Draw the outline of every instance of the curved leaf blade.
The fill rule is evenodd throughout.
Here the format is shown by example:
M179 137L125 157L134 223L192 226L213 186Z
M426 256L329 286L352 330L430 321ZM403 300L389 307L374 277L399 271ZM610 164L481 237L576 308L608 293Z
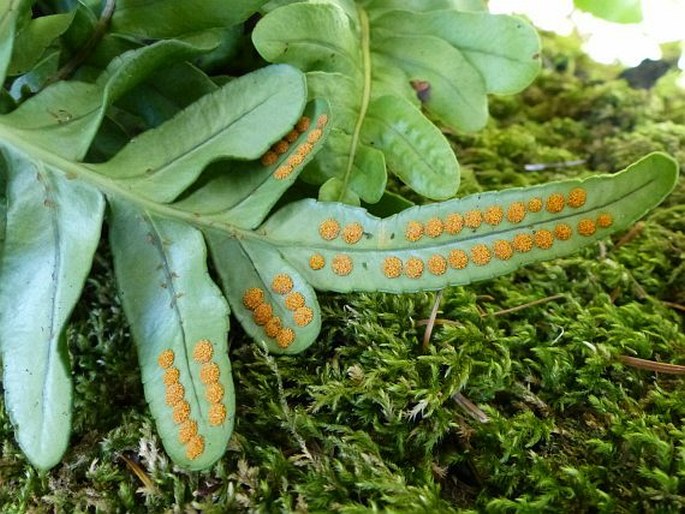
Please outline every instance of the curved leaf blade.
M7 175L7 226L0 258L0 349L3 365L3 382L7 407L14 425L18 442L32 464L41 469L48 469L58 463L66 449L70 435L72 386L64 331L69 315L79 296L90 267L99 238L105 202L101 194L88 185L76 180L66 181L58 177L55 170L5 150L4 155Z
M218 288L210 278L206 266L207 254L201 233L187 224L158 218L119 201L110 201L111 208L110 233L116 273L122 303L136 342L146 397L167 452L175 462L189 469L202 469L208 467L222 456L232 432L235 414L235 404L231 368L227 353L227 341L229 309Z
M271 352L288 354L299 353L311 345L319 334L321 323L320 310L315 292L303 277L272 246L256 241L242 241L228 237L216 231L207 231L206 235L211 251L213 261L222 281L224 291L238 320L249 335L257 341L263 341Z
M269 0L244 0L229 2L218 0L119 0L111 21L112 31L149 38L170 38L217 27L230 27L244 21Z
M33 67L44 57L45 52L68 27L74 16L74 12L68 13L43 16L31 20L25 28L18 33L16 38L9 70L9 75L17 75L28 72Z
M532 28L520 20L509 17L498 17L480 12L461 12L464 2L433 1L429 2L352 2L348 0L330 0L326 2L305 1L277 3L258 23L252 34L254 46L267 61L293 64L307 73L311 95L330 98L334 124L330 142L302 175L308 180L324 186L319 197L326 200L375 201L384 193L379 188L381 173L374 167L366 184L358 171L370 150L378 150L369 144L370 137L365 132L373 101L387 96L417 107L423 106L430 117L454 129L475 130L482 127L487 119L487 92L509 93L517 91L529 83L539 68L539 42ZM417 180L419 171L408 171L409 165L397 175L427 198L443 199L449 196L438 180ZM446 154L451 151L447 140L426 131L424 139L431 142L431 154ZM385 163L404 163L403 156L393 152L393 147L382 149ZM448 172L443 168L430 168L431 176L458 175L458 166ZM495 31L505 31L501 39L494 37ZM505 49L498 46L505 37L508 41ZM377 167L384 161L373 159ZM431 126L427 119L422 126Z
M6 0L0 8L0 84L5 82L6 77L12 56L17 26L16 25L18 18L31 4L26 0Z
M329 111L327 103L321 99L309 103L301 118L282 139L278 141L257 161L242 162L236 161L220 161L209 167L187 195L181 200L174 203L174 207L191 213L195 216L200 217L207 223L228 224L242 228L254 228L262 222L282 195L293 183L303 168L320 149L328 134L329 128Z
M574 0L575 7L584 11L588 12L597 17L613 22L628 24L629 23L639 23L643 20L642 11L641 0Z
M411 208L383 220L370 216L364 209L305 201L287 206L273 216L258 230L258 234L276 246L284 257L316 288L343 292L355 290L368 291L408 292L470 283L510 272L524 265L569 254L616 231L625 229L663 199L674 186L678 171L677 163L665 154L653 153L614 176L597 176L582 180L572 180L525 188L479 194L445 202ZM315 254L326 264L313 268L309 263ZM347 236L354 227L364 235L354 240Z
M503 15L494 15L483 12L462 12L455 10L437 10L425 13L415 13L397 10L385 13L374 20L374 27L380 30L399 32L406 35L438 37L454 48L466 61L472 69L482 77L487 93L502 94L512 94L525 88L534 80L540 69L540 40L533 27L520 18ZM454 27L462 27L466 30L454 30ZM447 112L442 112L441 117L447 117ZM464 126L455 123L452 128Z
M385 96L371 103L361 136L374 148L383 151L388 168L415 191L422 195L440 199L452 198L456 193L459 185L459 165L452 149L441 144L443 137L439 130L422 115L420 111L401 98Z
M125 92L142 81L157 68L192 57L212 49L218 41L210 35L201 35L188 41L162 41L146 47L130 51L116 58L100 76L96 84L73 81L60 81L48 87L39 94L27 100L11 113L0 117L0 124L10 127L31 142L68 159L79 160L85 155L101 123L107 108Z
M106 163L91 166L100 174L113 178L125 188L155 201L164 203L172 201L194 182L207 164L220 158L251 160L258 158L275 142L294 125L304 108L306 100L306 86L304 76L296 69L286 65L273 65L233 80L218 90L203 97L168 121L156 128L142 133Z
M432 118L437 119L449 127L470 131L477 130L486 124L488 114L485 82L482 77L470 64L461 53L441 39L433 36L396 36L394 32L375 29L373 49L388 59L397 67L404 70L406 74L405 82L423 83L428 89L424 95L423 105Z

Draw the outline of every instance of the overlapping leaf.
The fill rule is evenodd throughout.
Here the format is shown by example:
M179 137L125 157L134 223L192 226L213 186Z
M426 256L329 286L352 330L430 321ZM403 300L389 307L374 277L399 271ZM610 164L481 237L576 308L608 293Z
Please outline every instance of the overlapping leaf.
M0 224L0 343L7 403L22 448L33 463L44 469L57 463L68 442L71 388L63 338L65 323L80 292L98 240L106 196L110 206L111 243L122 301L135 338L148 401L167 451L177 463L192 469L206 468L223 454L233 426L235 410L231 371L226 351L229 305L247 333L276 352L296 353L311 345L320 330L321 316L314 289L412 291L462 284L504 273L531 262L564 255L628 225L661 200L675 184L678 165L668 156L654 153L617 175L479 195L409 209L381 221L358 207L307 200L287 205L269 217L270 211L309 162L309 178L324 170L336 179L325 184L327 194L352 200L351 189L370 199L379 195L366 179L385 181L385 165L425 190L444 186L439 166L448 151L437 129L420 112L414 90L407 84L430 37L460 52L460 63L474 69L474 91L505 91L515 83L489 74L503 54L483 52L488 43L473 34L451 34L449 20L469 16L470 23L486 27L493 19L453 10L464 1L409 2L420 14L402 11L394 0L328 2L283 2L263 20L286 14L292 31L301 23L329 31L308 41L313 48L289 52L308 72L310 96L325 96L308 103L304 75L293 67L275 64L207 91L206 95L131 141L110 160L95 165L81 162L108 106L146 78L149 69L185 58L211 46L210 35L193 36L193 44L167 40L120 56L96 83L70 82L54 84L0 120ZM425 109L449 124L443 101L456 91L441 90L441 76L429 77L440 92L424 101ZM421 14L421 28L406 27L400 42L387 29ZM205 240L224 291L223 297L207 273ZM421 173L402 175L406 162ZM376 39L360 46L357 36ZM0 24L12 19L7 8ZM363 87L350 96L348 86ZM346 173L335 176L342 161ZM241 2L235 9L260 3ZM147 2L128 2L143 9ZM322 53L322 41L332 53Z
M293 64L307 73L311 96L322 96L331 102L334 126L326 147L306 170L304 178L323 185L320 199L377 202L383 192L387 168L420 194L433 199L444 199L455 195L459 181L459 168L453 153L438 129L422 114L421 109L433 119L454 130L474 130L483 126L487 118L487 93L513 93L526 86L536 74L539 66L539 44L535 31L521 20L505 16L494 16L484 12L463 12L458 10L462 2L418 2L330 0L323 2L305 1L279 2L258 24L253 33L254 44L266 60Z
M0 83L4 83L8 69L10 65L14 44L15 36L17 29L17 22L20 16L26 13L30 3L26 0L9 0L4 2L0 7Z
M176 37L190 33L217 27L229 27L241 23L269 0L244 0L228 2L221 0L119 0L112 18L112 31L151 38L165 38Z
M22 448L36 466L47 469L57 463L66 447L70 430L71 382L63 335L68 316L81 291L100 234L105 192L111 199L113 251L123 303L136 337L147 396L165 445L173 459L189 468L205 468L222 455L234 423L234 395L226 349L229 307L207 274L205 249L201 234L188 223L196 214L152 200L144 184L131 187L109 167L75 162L75 152L59 148L71 142L72 132L55 130L56 140L26 137L26 123L15 125L16 113L0 118L0 148L2 152L3 216L7 221L0 258L0 349L5 370L3 381L8 406ZM204 164L222 157L254 158L268 150L269 145L291 132L302 112L307 94L303 75L294 68L274 65L227 84L141 139L149 162L167 166L178 165L189 153L198 152L190 166L164 180L164 190L180 192L194 179ZM262 190L267 211L285 189L275 170L256 162L253 168L271 173L254 187ZM319 129L317 140L308 143L312 152L321 144L325 131L315 126L297 134L293 149ZM188 129L184 145L171 145L175 134L168 130L181 124ZM48 89L34 100L53 110L59 104ZM325 104L319 103L311 111L325 121L327 114ZM121 159L136 160L136 149L122 150ZM105 92L119 77L115 74L103 80ZM257 224L267 212L256 209L250 215ZM21 120L36 123L31 129L38 131L39 122L23 112ZM291 167L286 185L291 183L301 167ZM216 124L203 123L212 116ZM135 64L128 70L136 75ZM249 90L249 98L240 95Z
M0 123L10 126L26 138L43 147L71 159L80 159L87 151L108 107L126 91L138 84L157 68L203 53L216 47L217 41L212 34L204 34L185 41L172 40L164 41L126 53L112 61L96 83L72 81L60 81L45 89L42 93L31 98L7 115L0 118Z

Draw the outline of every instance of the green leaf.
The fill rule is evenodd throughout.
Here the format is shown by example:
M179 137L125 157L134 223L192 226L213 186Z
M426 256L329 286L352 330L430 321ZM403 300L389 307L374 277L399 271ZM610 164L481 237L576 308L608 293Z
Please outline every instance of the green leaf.
M270 218L257 232L260 237L276 246L287 261L318 289L337 291L371 291L408 292L470 283L508 273L524 265L569 254L614 232L628 227L664 198L673 187L677 178L677 163L669 156L655 152L614 176L595 176L582 181L572 180L525 188L478 194L454 200L411 208L383 220L370 216L364 209L305 200L285 207ZM313 270L309 264L314 255L326 264ZM357 239L348 237L353 229L364 234ZM539 209L529 202L539 202Z
M135 139L108 162L92 166L98 173L114 178L123 187L158 202L169 202L175 199L196 179L207 164L220 157L236 159L256 159L262 155L292 127L303 109L306 101L306 85L302 74L290 66L278 65L264 68L230 82L212 94L204 96L190 107L156 129L145 132Z
M191 213L195 216L200 217L208 224L227 225L243 228L254 228L260 224L283 194L293 183L303 168L322 145L328 133L328 104L318 99L308 105L299 121L286 136L274 145L278 153L272 149L264 153L260 162L220 161L210 166L182 199L175 203L174 207Z
M369 9L371 9L375 12L382 12L383 9L394 10L399 9L417 12L424 12L448 9L454 9L464 11L482 11L486 10L485 6L482 0L368 0L362 3Z
M374 20L374 26L381 30L393 31L414 36L431 36L440 38L461 54L469 67L482 77L487 94L512 94L525 88L533 81L540 69L540 42L537 35L526 22L516 17L501 15L493 15L483 12L461 12L454 10L447 10L417 14L404 11L394 11L383 14ZM451 108L447 107L439 113L440 118L447 118ZM453 127L466 127L461 123L449 123ZM455 26L468 27L468 30L454 30ZM434 93L440 95L442 87ZM476 98L475 94L466 96Z
M4 84L11 59L15 41L16 25L18 19L26 9L30 7L30 3L26 0L5 0L0 7L0 84Z
M25 129L12 126L9 115L0 118L0 143L4 158L1 170L8 176L7 223L0 262L0 349L5 370L4 382L8 407L18 432L18 439L32 463L45 469L57 463L68 441L71 390L62 334L69 313L83 285L98 238L103 208L102 196L82 179L110 195L113 206L113 251L117 259L125 306L139 345L149 399L167 449L176 461L192 469L206 468L223 453L231 431L234 413L230 368L226 354L227 307L206 273L206 255L200 234L188 223L195 215L151 201L138 192L122 187L119 181L94 171L98 167L70 160L52 149L71 136L55 141L52 148L42 147L40 138L25 138ZM238 103L236 111L252 109L258 116L246 113L228 121L254 133L260 120L267 138L283 137L297 120L306 96L302 73L286 66L275 66L229 83L223 90L237 94L225 96L222 101ZM179 435L190 436L194 427L175 423L172 410L160 400L160 386L174 408L185 410L179 399L179 388L163 383L168 368L161 369L157 360L166 348L178 355L193 353L202 338L212 342L214 370L203 371L204 361L174 360L183 394L202 439L179 442ZM225 139L229 152L215 142L216 133L204 131L204 141L194 134L194 144L207 146L202 154L209 162L227 154L243 157L262 152L274 141L245 138L242 130ZM277 105L260 102L245 104L235 85L263 88L290 105L276 121L259 110ZM213 102L195 103L194 115L204 120L217 113L216 97ZM313 112L326 116L322 104L316 103ZM314 125L301 136L306 139L318 128ZM185 391L193 391L193 397L186 400ZM173 123L176 118L160 126L160 130ZM48 89L37 96L50 94ZM145 270L136 276L135 269Z
M20 31L17 35L14 46L9 71L9 75L17 75L29 71L43 56L46 50L69 26L73 18L73 13L66 13L36 18L31 20L27 27Z
M41 90L55 74L59 70L60 50L47 51L43 58L37 62L31 70L25 73L13 81L9 92L14 99L21 101L25 98Z
M227 353L227 341L229 308L219 290L209 277L206 265L207 255L201 233L187 224L155 217L126 203L111 200L110 235L122 303L136 342L146 396L166 451L175 462L189 469L207 468L222 456L231 434L235 415L235 403L230 364Z
M265 343L270 351L276 353L298 353L311 345L319 334L321 323L320 311L315 292L303 277L270 245L257 241L248 241L226 238L225 234L209 230L207 236L214 264L220 276L225 294L231 305L233 312L247 333L254 339Z
M374 101L370 104L365 124L365 135L370 146L383 152L388 168L404 182L421 195L439 199L446 199L455 196L459 185L459 167L452 149L437 143L443 138L440 131L425 118L418 109L402 99L385 96Z
M102 74L95 84L73 81L60 81L48 87L39 95L32 97L15 110L0 119L0 123L9 126L42 147L70 159L81 159L86 152L102 120L107 108L125 92L134 87L157 68L207 51L215 46L217 40L209 34L193 38L192 42L164 41L136 50L128 52L116 58Z
M7 175L7 197L6 230L0 260L0 350L3 364L3 384L6 402L21 448L33 464L42 469L50 468L59 461L67 446L70 432L72 386L64 331L67 320L84 284L99 238L104 206L102 195L89 185L77 180L63 180L52 167L5 149L3 153L5 171Z
M154 73L145 81L129 91L117 101L117 106L144 119L149 128L155 127L166 121L203 96L217 90L218 86L203 72L191 64L184 62L160 69Z
M244 21L258 10L268 0L244 0L227 2L223 0L119 0L111 22L113 32L126 33L148 38L171 38L216 27L230 27Z
M303 174L308 181L326 185L319 197L329 200L377 201L383 193L385 165L421 195L442 200L453 195L458 184L459 169L448 142L419 111L420 106L433 119L455 130L477 130L487 121L487 93L514 93L530 83L539 69L539 41L533 29L520 19L477 12L459 12L462 2L435 1L402 3L390 1L353 2L349 0L330 0L326 2L307 1L287 3L269 11L258 23L252 35L256 48L267 61L291 63L306 72L311 96L322 96L331 102L333 129L327 146ZM383 123L397 134L392 144L378 149L378 126L373 122L374 104L381 101L383 105ZM368 158L369 150L382 151L385 160ZM359 170L369 171L368 179L358 178ZM410 143L421 139L421 151ZM412 165L417 162L423 163L420 170ZM433 158L424 159L426 149Z
M613 22L626 24L631 23L638 23L643 20L641 0L574 0L575 7L582 10L590 13L597 17Z

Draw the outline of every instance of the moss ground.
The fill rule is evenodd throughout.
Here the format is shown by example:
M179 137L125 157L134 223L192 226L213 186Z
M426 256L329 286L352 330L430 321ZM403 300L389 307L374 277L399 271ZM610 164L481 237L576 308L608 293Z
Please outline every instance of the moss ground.
M507 277L443 291L436 326L427 346L421 342L437 293L396 296L381 294L323 295L324 328L319 342L301 356L272 358L253 343L233 323L231 349L238 408L236 429L225 458L210 471L190 474L171 465L162 450L143 397L134 349L115 293L107 249L103 246L69 332L76 387L73 442L62 464L42 476L28 465L17 446L6 414L0 408L0 512L342 512L682 512L685 508L685 376L644 370L624 361L628 357L685 365L685 180L671 197L632 230L568 258L527 267ZM685 166L685 92L674 87L674 76L664 76L653 90L634 90L614 78L618 71L589 63L573 41L546 37L545 70L535 84L520 96L492 100L493 120L483 132L451 135L465 172L462 193L515 186L621 168L650 150L668 150ZM584 165L524 172L525 164L580 160Z

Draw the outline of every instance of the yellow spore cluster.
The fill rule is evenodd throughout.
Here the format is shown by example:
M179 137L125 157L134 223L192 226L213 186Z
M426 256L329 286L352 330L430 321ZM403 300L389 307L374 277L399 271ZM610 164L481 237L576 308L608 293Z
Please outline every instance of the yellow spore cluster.
M340 230L340 225L337 220L332 218L328 218L320 223L319 228L319 234L321 238L327 241L331 241L338 237Z
M443 234L444 226L443 222L440 218L434 217L428 220L425 224L424 231L425 235L431 238L436 238Z
M201 363L207 363L211 361L213 357L214 350L213 349L213 344L209 340L205 339L200 339L195 345L193 352L193 358L196 362Z
M179 426L179 440L181 444L186 445L186 455L189 459L193 460L200 456L204 450L204 438L197 434L197 422L191 419L191 409L190 405L185 398L185 387L180 383L181 374L179 369L174 365L175 359L175 352L170 349L164 349L158 356L157 362L164 371L163 377L163 381L165 388L165 402L172 410L172 418L175 424ZM194 440L192 451L188 444Z
M447 270L447 261L442 255L435 254L430 257L427 262L427 266L429 271L434 275L443 275Z
M422 238L424 229L423 224L417 221L411 221L407 223L405 230L405 237L408 241L412 242L416 242Z
M547 198L546 207L547 211L551 213L559 213L564 209L565 205L565 200L564 196L560 193L553 193Z
M514 202L508 207L506 216L508 221L511 223L520 223L525 218L526 212L526 208L523 202L518 201Z
M347 255L343 254L339 254L334 256L332 260L331 267L334 273L340 276L346 276L350 274L353 270L353 263L351 257Z
M292 279L289 275L284 273L280 273L273 278L271 286L273 291L278 294L284 295L290 292L293 288L294 284Z
M278 346L285 349L295 341L296 334L292 327L285 326L283 319L274 313L274 306L266 301L264 291L259 288L251 288L245 291L243 298L243 304L252 312L253 322L262 328L266 337L275 341ZM285 308L292 313L292 322L299 327L305 327L313 321L315 316L313 309L307 306L305 296L300 292L294 290L295 284L292 276L286 273L277 273L271 280L271 291L277 295L281 296ZM255 302L259 299L260 303Z
M356 222L347 225L343 228L342 233L342 237L345 242L352 245L358 243L362 237L364 231L362 225Z
M415 257L409 257L404 266L404 272L409 278L416 279L421 277L423 273L424 269L424 265L423 261L419 258Z
M196 363L200 364L200 380L205 386L205 397L211 410L215 412L223 412L223 416L214 415L208 417L210 425L217 426L223 424L226 418L226 408L222 402L224 395L224 389L220 382L221 371L219 366L213 359L214 354L213 345L208 339L202 339L196 343L193 353L193 357ZM189 446L188 453L192 453Z
M511 258L513 254L513 248L511 243L505 240L498 240L493 243L493 252L496 257L501 260L507 260Z
M323 269L325 266L326 261L323 255L316 253L310 257L309 261L309 265L311 269L317 271Z
M492 226L496 226L500 224L504 217L503 208L497 205L495 205L487 208L483 214L483 218L486 223Z
M587 195L585 190L582 188L574 188L569 192L568 197L568 205L573 208L577 208L581 207L585 204Z
M387 278L396 278L400 277L403 271L403 267L402 260L395 256L391 256L385 258L382 265L382 271Z
M470 210L465 213L464 218L465 222L465 226L472 229L478 229L482 223L483 217L481 211L477 210Z
M471 261L479 266L483 266L489 263L491 259L491 254L489 248L484 244L475 244L471 249Z
M304 306L305 304L305 297L299 292L292 292L286 296L284 301L285 307L289 310L294 311Z
M323 135L323 130L328 122L328 116L324 114L317 119L316 128L312 129L307 136L305 141L295 148L290 154L283 164L276 169L273 175L277 180L285 180L298 168L302 165L307 157L312 151ZM262 163L267 166L274 165L278 160L279 156L288 152L292 144L296 143L300 136L310 130L311 126L311 119L304 115L296 124L293 130L287 134L284 138L276 143L262 158Z

